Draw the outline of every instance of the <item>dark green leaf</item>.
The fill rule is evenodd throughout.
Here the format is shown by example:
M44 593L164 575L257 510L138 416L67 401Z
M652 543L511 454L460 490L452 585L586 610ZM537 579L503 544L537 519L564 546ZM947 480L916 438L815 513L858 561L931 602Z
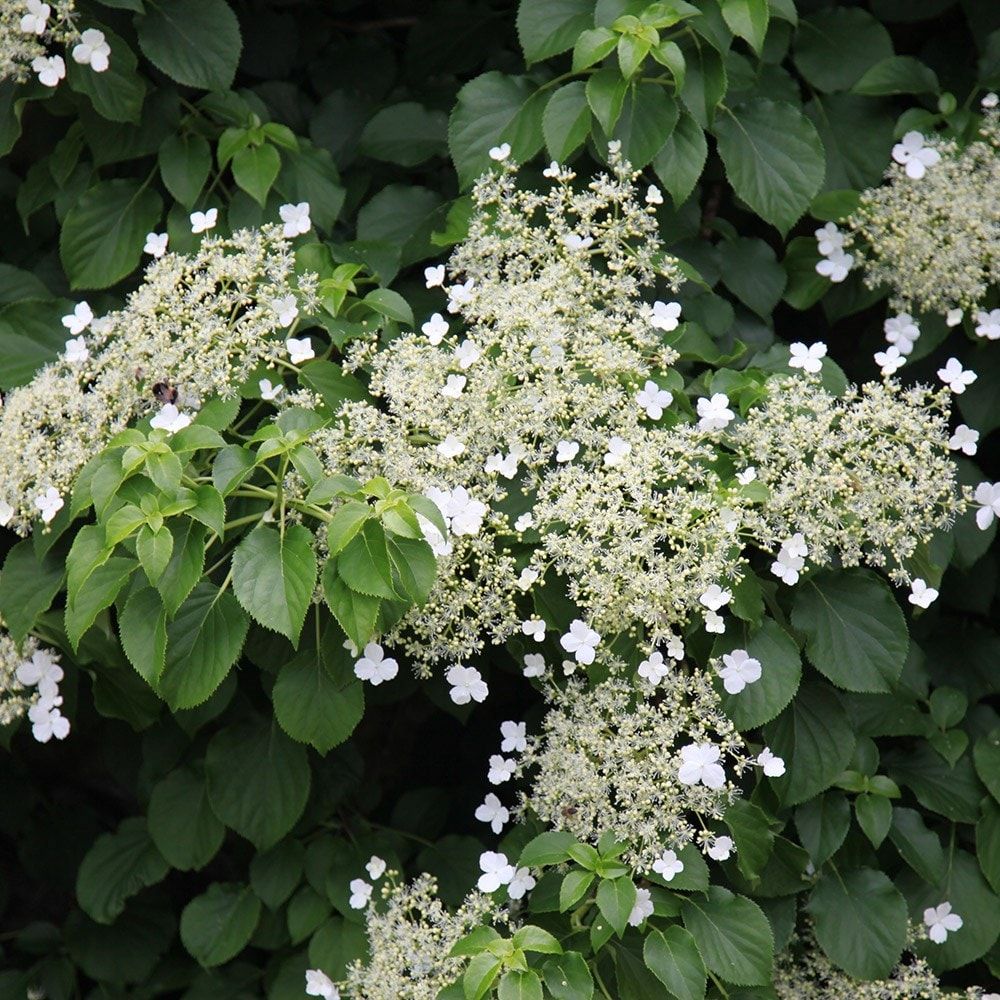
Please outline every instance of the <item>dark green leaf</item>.
M249 942L260 916L261 904L248 887L235 884L213 883L206 892L190 901L181 913L180 936L185 948L202 966L211 967L223 964L239 953Z
M704 1000L707 977L705 965L693 936L680 925L672 925L661 931L653 929L646 937L643 950L644 959L647 966L677 1000Z
M763 985L770 982L773 957L773 937L768 920L756 904L721 887L711 886L705 899L694 895L684 901L681 913L686 928L690 932L707 967L726 981L743 986Z
M160 852L172 867L182 870L197 870L203 868L217 853L224 839L225 828L212 811L209 802L204 778L187 768L179 768L171 772L154 787L150 796L148 815L149 833Z

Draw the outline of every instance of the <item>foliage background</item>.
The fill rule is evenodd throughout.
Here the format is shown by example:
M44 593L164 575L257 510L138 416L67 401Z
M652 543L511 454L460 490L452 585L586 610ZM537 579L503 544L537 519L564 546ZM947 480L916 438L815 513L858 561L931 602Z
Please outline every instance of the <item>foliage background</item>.
M538 173L550 157L571 158L582 176L602 163L608 133L672 196L661 215L672 250L702 276L683 290L691 366L718 363L741 340L762 366L783 367L779 342L823 340L849 379L870 379L886 305L855 276L837 287L816 276L815 226L842 214L852 191L879 183L894 140L909 128L963 130L983 88L1000 86L1000 6L980 0L872 0L871 4L736 0L697 0L703 15L684 39L685 79L650 61L628 94L616 69L575 73L569 51L582 31L611 22L627 5L578 0L514 3L232 2L221 0L112 0L78 4L88 24L101 24L112 44L112 71L96 82L73 67L59 89L0 83L0 388L21 384L64 347L60 319L82 295L98 309L115 306L138 281L145 232L166 227L174 250L193 247L187 213L216 205L231 229L276 218L279 203L309 200L316 229L340 261L360 261L423 316L433 308L420 273L463 234L464 193L501 137ZM439 874L445 898L456 903L475 879L482 832L471 816L483 793L480 772L503 718L537 719L538 707L506 652L493 657L490 700L474 712L451 705L441 678L420 685L406 674L378 691L345 679L318 750L290 737L272 705L275 680L292 653L286 641L254 625L241 664L202 707L171 713L134 673L110 631L92 630L63 686L74 732L68 741L37 746L24 732L4 731L0 787L0 997L20 1000L30 982L52 997L300 998L307 966L337 974L361 945L360 916L347 905L347 884L371 851ZM862 693L876 652L838 647L804 665L804 685L769 737L796 764L775 800L762 803L785 823L773 864L758 883L727 866L726 878L764 907L779 942L791 929L797 893L807 892L817 922L844 910L829 877L818 891L782 874L833 852L840 869L886 872L916 914L941 888L966 917L968 934L934 954L956 983L987 983L1000 972L1000 750L998 746L995 528L980 534L966 522L929 559L943 577L941 601L911 624L910 654L884 693ZM959 400L960 415L984 435L975 465L963 461L963 480L997 479L1000 352L928 317L906 378L928 380L948 355L979 372L979 382ZM62 564L36 547L30 569L0 573L0 615L58 625ZM829 930L829 950L865 970L879 966L866 941L850 941L847 927ZM903 790L880 837L865 827L883 822L875 774L890 776ZM873 931L887 915L862 887L856 892L859 924ZM347 742L339 741L344 698L364 699L364 717ZM620 997L659 995L620 959ZM874 895L891 892L883 874Z

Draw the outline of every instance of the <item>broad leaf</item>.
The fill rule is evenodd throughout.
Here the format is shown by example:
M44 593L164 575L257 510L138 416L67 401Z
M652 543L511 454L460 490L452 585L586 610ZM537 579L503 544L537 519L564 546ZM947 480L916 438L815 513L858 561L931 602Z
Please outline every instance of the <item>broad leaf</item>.
M160 852L172 867L182 870L196 870L204 867L217 853L224 839L225 828L212 811L209 803L206 784L203 777L188 768L179 768L171 772L154 787L150 796L148 815L149 833Z
M745 897L736 895L721 887L711 886L706 899L695 895L683 903L681 913L685 926L692 936L707 967L726 981L743 986L765 985L770 982L773 958L773 937L769 922L758 906Z
M184 947L203 967L214 967L230 960L247 945L260 917L261 903L245 885L213 883L206 892L190 901L181 913L180 936Z

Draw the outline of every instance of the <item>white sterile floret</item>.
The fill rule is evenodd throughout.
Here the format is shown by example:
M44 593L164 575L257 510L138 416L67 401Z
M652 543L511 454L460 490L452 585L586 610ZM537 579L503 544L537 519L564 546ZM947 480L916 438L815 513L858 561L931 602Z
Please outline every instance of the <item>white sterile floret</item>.
M165 233L148 232L146 236L145 244L142 251L156 258L162 257L166 252L169 239L169 235Z
M647 190L645 197L646 204L658 206L664 203L663 195L659 188L655 185L650 185Z
M472 701L482 703L488 697L489 689L477 668L460 665L454 665L446 672L446 680L451 687L449 693L451 700L458 705L464 705Z
M573 251L586 250L594 243L593 237L589 236L582 236L576 233L568 233L563 238L563 242L567 249Z
M785 772L786 768L784 759L774 754L769 747L765 747L758 755L755 762L763 769L763 773L769 777L781 777Z
M429 289L436 287L443 287L446 276L446 269L444 264L429 266L424 268L425 287Z
M294 364L300 364L315 357L315 352L309 337L302 338L287 338L286 345L290 360Z
M947 311L945 319L946 326L950 328L957 326L961 323L964 316L964 310L960 308L952 308Z
M446 458L455 458L465 452L466 446L464 442L454 434L448 434L443 441L436 446L437 453Z
M700 419L698 426L702 431L723 430L736 416L729 406L730 401L728 395L721 393L715 393L710 398L704 397L697 399L697 412Z
M905 312L886 319L883 324L883 328L886 341L890 344L896 346L899 352L904 355L908 355L912 352L914 345L920 336L919 324L910 314Z
M662 417L664 409L673 401L673 395L669 390L663 389L651 380L647 380L643 388L636 395L635 400L640 409L645 411L648 418L658 420Z
M370 901L373 889L372 885L360 878L352 879L349 885L350 891L349 906L354 909L364 909Z
M307 995L322 998L322 1000L340 1000L340 993L338 988L326 974L318 969L311 969L306 971L306 986L305 991Z
M538 579L540 575L538 571L532 567L524 567L518 576L517 585L520 589L525 591L531 588Z
M515 531L522 533L531 529L534 525L534 515L530 512L525 512L518 516L514 523L514 527Z
M827 277L832 283L841 283L846 279L856 261L852 254L839 250L818 261L815 266L816 272L822 276Z
M735 849L735 844L732 838L725 835L715 837L706 849L706 854L715 861L727 861Z
M42 493L35 497L34 505L39 512L44 523L48 524L52 521L58 512L64 505L64 501L58 492L54 487L49 487Z
M681 638L670 634L667 638L667 652L669 657L675 661L679 661L683 659L685 655L685 649L684 644Z
M63 316L61 320L63 326L66 327L73 336L78 336L90 325L94 318L94 315L91 308L87 302L84 301L77 304L74 308L73 313Z
M977 452L980 435L978 431L963 423L957 426L949 441L949 449L956 451L960 451L968 456L974 456Z
M572 462L578 454L580 450L580 444L576 441L559 440L557 444L556 453L556 462L562 464Z
M514 876L508 884L508 894L510 899L515 900L521 899L531 890L536 886L536 879L532 876L529 867L521 867L516 868Z
M521 626L522 635L529 636L539 642L543 641L546 629L545 622L537 617L535 617L522 621Z
M973 371L964 369L958 359L953 357L948 359L944 368L938 369L937 374L941 381L945 383L954 394L963 394L966 388L976 381L978 375Z
M481 355L481 349L470 339L466 339L454 349L453 356L455 361L462 370L467 370L478 360Z
M440 313L434 312L428 321L424 322L421 327L422 333L427 336L430 343L433 347L439 345L449 330L449 324Z
M722 656L724 667L718 671L727 692L734 695L741 692L749 685L759 680L762 674L761 663L756 658L750 657L746 649L737 649Z
M984 95L980 102L981 107L987 110L995 108L1000 104L1000 95L992 91Z
M487 777L489 782L494 785L505 783L511 779L517 767L517 762L512 758L506 758L499 754L490 755L489 762L489 767Z
M495 793L490 792L486 795L483 803L475 810L475 818L480 821L489 824L494 833L499 835L510 819L509 809L503 805Z
M447 289L449 300L447 306L448 313L456 313L461 311L462 307L470 304L472 300L472 292L475 285L475 280L470 278L464 283L453 285Z
M885 351L877 352L873 356L876 364L880 366L880 370L882 375L887 377L892 375L905 364L906 360L904 356L896 346L890 346Z
M974 493L974 500L980 506L975 515L977 526L982 530L987 530L993 522L995 517L1000 517L1000 483L981 482L977 486Z
M665 332L671 332L679 326L682 310L680 303L676 302L665 303L657 299L653 304L649 316L650 326Z
M258 384L262 400L271 401L276 399L284 389L284 385L280 382L272 384L269 379L265 378L259 380Z
M290 203L283 204L279 208L279 216L283 224L283 235L287 240L306 233L311 229L310 206L308 202L301 202L296 204Z
M449 520L449 528L452 534L459 536L471 536L478 535L481 529L483 520L488 510L487 504L472 498L464 487L456 487L451 493L448 509L445 513Z
M926 582L921 578L916 578L912 581L911 588L911 592L908 596L909 603L924 609L928 608L937 598L939 594L938 590L928 586Z
M158 413L150 419L150 427L164 430L172 434L184 429L192 423L191 415L180 411L174 403L168 403L163 405Z
M584 665L589 665L594 662L596 648L602 637L579 618L571 622L569 632L560 637L560 644L565 651L573 655L576 661Z
M26 0L24 5L27 11L20 19L20 30L25 33L40 35L44 34L51 11L50 5L39 0Z
M0 501L0 526L6 527L9 524L15 513L14 509L7 501Z
M618 466L623 463L627 455L631 452L632 448L630 443L618 435L614 435L608 440L606 452L603 459L605 465L611 467Z
M198 211L192 212L190 215L191 233L195 234L199 234L210 230L216 226L218 221L218 209L213 207L204 212Z
M88 28L81 33L79 43L72 48L72 57L75 62L82 65L89 65L94 72L102 73L109 68L111 49L103 32L98 29Z
M834 222L828 221L824 226L814 231L814 235L817 241L817 250L822 256L827 257L836 252L843 250L845 235Z
M511 148L510 143L504 142L489 149L489 158L497 162L501 162L507 159L511 153Z
M663 654L655 650L649 657L641 662L638 667L638 674L654 686L660 683L670 671L670 665L665 662Z
M641 887L636 889L636 901L629 915L627 922L629 926L638 927L649 917L653 915L654 909L650 890Z
M712 584L699 596L699 601L701 605L713 612L717 612L731 601L733 596L731 591L723 588L717 584Z
M926 139L919 131L911 131L906 133L900 143L893 146L892 157L898 163L904 166L907 176L915 180L923 178L927 169L939 163L941 158L940 153L935 149L925 145Z
M987 311L979 311L976 318L977 322L975 329L976 335L982 338L993 340L1000 338L1000 308Z
M66 70L65 63L62 57L58 55L50 56L37 56L32 60L31 67L36 74L40 83L49 87L56 87L61 80L66 77Z
M380 879L387 869L387 864L384 859L376 855L372 855L365 866L370 878L374 881Z
M452 374L447 377L445 385L440 388L440 394L448 398L454 399L458 399L467 384L467 380L466 376Z
M477 886L480 891L490 893L496 891L500 886L509 884L515 875L515 868L509 863L505 854L498 852L482 852L479 861L480 869L483 874L478 878Z
M294 295L288 295L272 300L271 306L278 318L279 324L283 327L290 327L295 321L299 313L298 306Z
M71 364L80 364L84 362L88 359L90 353L86 345L85 338L81 336L74 338L68 339L65 343L64 359Z
M808 346L800 342L790 344L790 353L789 366L793 368L799 368L811 374L820 373L822 366L822 359L827 353L827 345L821 341Z
M923 915L923 924L928 930L927 935L930 940L937 944L942 944L946 941L948 934L956 932L962 928L963 920L961 916L953 911L951 903L944 901L936 907L925 908Z
M523 660L524 664L523 671L524 678L536 678L544 676L546 671L546 663L543 655L535 653L524 654Z
M394 658L386 657L382 646L374 641L364 646L363 655L355 664L354 673L359 679L367 681L376 686L393 679L398 674L398 663Z
M684 863L678 857L674 850L666 850L652 863L652 870L661 876L664 880L668 882L672 881L675 876L684 870Z
M740 485L747 485L754 481L757 477L756 467L752 466L749 466L738 473L736 477Z
M725 771L719 762L721 755L720 748L711 742L688 744L680 749L681 764L678 770L678 781L687 785L702 784L711 789L721 789L725 784Z
M543 169L542 174L545 177L551 179L556 179L560 176L561 170L559 163L555 160L552 160L547 168Z
M527 748L526 723L509 720L501 723L500 729L502 737L501 752L522 752Z

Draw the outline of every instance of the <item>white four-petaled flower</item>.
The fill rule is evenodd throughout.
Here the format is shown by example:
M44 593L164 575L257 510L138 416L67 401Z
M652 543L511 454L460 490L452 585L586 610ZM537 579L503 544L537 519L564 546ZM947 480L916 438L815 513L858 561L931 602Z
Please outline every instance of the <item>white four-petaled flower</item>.
M678 778L683 784L692 785L700 783L711 789L718 790L725 785L725 773L722 765L718 763L721 755L720 748L709 742L688 744L680 749L681 764L678 770Z
M712 584L699 596L699 601L703 606L711 611L716 612L729 603L732 599L732 593L729 589L724 589L717 584Z
M354 909L363 909L369 904L373 889L372 885L360 878L352 879L349 885L350 891L349 906Z
M890 346L884 351L874 353L874 362L880 366L882 376L891 376L900 368L905 364L906 359L896 346Z
M846 279L853 266L855 258L852 254L847 253L842 250L838 250L818 261L815 266L816 272L822 276L826 277L833 283L841 283Z
M962 451L966 456L974 456L978 449L979 432L963 423L957 426L949 441L950 450Z
M995 340L1000 339L1000 308L989 311L979 311L977 314L977 323L975 330L977 336L991 340Z
M37 56L32 60L31 67L36 74L40 83L49 87L56 87L60 81L66 77L66 70L65 63L62 57L58 55L50 56Z
M445 385L439 390L441 395L453 399L458 399L462 393L467 383L467 376L451 374L447 377Z
M496 785L504 783L512 778L516 767L516 761L511 758L506 758L499 754L494 754L489 757L488 781L492 784Z
M162 406L160 410L150 421L150 427L164 430L171 434L178 432L191 424L192 419L189 414L181 412L175 404L167 403Z
M995 517L1000 517L1000 483L981 482L976 488L974 495L975 502L980 505L975 515L977 526L982 530L988 530Z
M678 857L675 851L671 850L664 850L660 857L655 860L652 865L652 870L661 876L664 880L668 882L672 881L675 876L684 870L684 864Z
M521 626L522 634L529 636L539 642L543 641L546 627L544 621L536 617L522 621Z
M662 193L656 185L650 185L647 190L645 197L646 204L651 205L662 205L664 201Z
M466 339L454 349L453 356L459 367L464 371L471 367L478 359L481 355L481 350L472 340Z
M279 324L283 327L290 327L295 321L299 313L295 296L290 294L282 297L276 298L271 301L271 305L278 318Z
M670 670L669 664L665 662L663 654L655 650L650 656L639 664L638 674L654 686L659 684L667 675Z
M735 845L733 839L728 836L723 835L715 837L707 848L706 852L709 857L717 861L724 861L728 859L734 851Z
M821 371L822 365L822 358L827 354L827 345L821 341L808 346L800 342L790 344L790 353L789 366L793 368L799 368L811 374L815 374Z
M213 207L204 212L198 211L192 212L190 215L191 233L195 234L199 234L210 230L217 225L218 217L218 209Z
M485 700L489 692L488 687L477 668L456 664L449 669L446 674L446 680L451 687L449 693L451 700L458 705L464 705L472 701L481 703Z
M166 253L169 237L167 233L148 232L146 236L146 240L143 249L145 253L149 254L155 258L160 258Z
M543 654L532 653L524 655L523 662L524 660L523 676L526 678L535 678L544 676L546 669L545 660Z
M422 324L421 329L428 339L432 346L436 346L440 344L444 336L448 333L449 325L440 313L436 312L432 314L429 320Z
M280 382L274 384L268 379L264 378L259 380L259 387L262 400L271 401L275 400L284 389L284 385Z
M522 899L526 893L535 887L537 880L532 876L529 867L521 867L516 869L513 877L508 885L508 894L511 899Z
M607 449L603 459L605 465L611 467L619 466L623 463L625 458L631 451L631 444L618 435L614 435L608 440Z
M573 461L579 452L580 448L580 444L576 441L560 440L557 444L556 455L555 459L557 463L567 463Z
M466 446L464 442L454 434L448 434L436 447L437 453L444 457L449 459L457 457L466 451Z
M25 5L27 13L23 14L20 20L20 28L22 32L32 34L40 35L45 32L51 11L50 5L39 0L26 0Z
M845 235L834 222L828 221L824 226L814 231L814 235L817 241L817 249L822 256L827 257L836 252L843 250Z
M482 852L479 860L480 868L483 874L478 879L477 886L481 892L491 893L497 890L500 886L510 884L516 873L515 868L509 863L505 854L498 852Z
M296 204L290 203L284 204L279 207L279 216L283 224L283 234L285 238L290 239L306 233L311 229L310 206L308 202L301 202Z
M583 620L577 619L570 623L569 631L560 638L560 644L565 651L573 655L576 661L584 665L589 665L594 662L596 648L601 640L600 634L591 628Z
M109 68L111 49L102 30L91 28L87 28L81 33L79 43L72 48L72 57L75 62L82 65L89 65L94 72L102 73Z
M673 396L669 390L663 389L651 380L647 380L643 388L636 395L635 399L640 409L644 410L648 418L658 420L662 417L664 408L672 402Z
M522 752L527 748L526 731L526 723L509 720L501 723L500 729L502 737L501 752Z
M68 339L65 344L65 351L64 356L66 361L72 364L80 364L87 360L89 356L89 351L86 346L85 340L81 335L79 337Z
M923 915L923 923L928 929L928 936L931 941L938 944L943 944L946 940L949 933L957 932L963 925L963 918L958 914L953 912L951 902L944 901L936 907L925 908Z
M978 376L974 371L964 369L958 359L953 357L948 359L944 368L938 370L937 375L950 389L954 394L962 394L968 386L975 382Z
M729 396L723 393L715 393L710 398L702 397L697 400L697 412L700 419L698 427L702 430L708 431L724 429L734 419L735 415L729 407Z
M638 927L654 912L654 905L651 898L651 894L650 890L643 888L636 888L636 901L630 913L627 921L629 926Z
M377 881L385 873L387 866L386 861L377 855L372 855L365 867L368 872L369 876L373 881Z
M326 974L318 969L311 969L306 971L306 995L319 997L323 1000L340 1000L340 993L338 988Z
M354 667L354 673L359 679L369 681L374 687L393 679L398 674L398 663L394 658L386 657L382 646L375 642L370 642L364 648L362 657L357 660Z
M928 168L932 167L940 161L940 153L935 149L926 145L925 137L918 131L909 131L903 137L900 143L893 146L892 157L897 163L904 166L907 176L915 180L922 179Z
M50 486L42 493L35 497L34 504L39 511L43 522L47 524L51 522L58 512L64 505L64 501L57 490Z
M676 302L665 303L657 299L653 304L649 320L650 324L655 328L665 332L671 332L679 326L682 309L680 303Z
M502 832L504 826L509 822L510 816L509 809L503 805L495 793L490 792L486 795L483 803L475 810L475 818L490 825L494 833L498 835Z
M769 747L765 747L758 755L756 759L756 763L761 766L765 775L769 777L779 777L783 775L786 769L784 759L774 754Z
M738 694L746 687L760 679L763 670L758 659L750 657L746 649L736 649L722 657L724 667L718 671L723 681L725 690L730 694Z
M72 335L77 336L81 334L91 323L94 317L92 310L88 303L84 301L77 304L74 308L73 313L64 315L61 320L63 326L67 328Z
M490 148L488 156L493 160L497 162L501 162L507 159L511 153L511 147L509 143L504 142L499 145Z
M911 592L908 597L909 603L924 609L928 608L937 598L939 594L938 590L928 586L926 582L921 578L915 578L911 584Z
M309 337L301 338L288 338L286 341L286 346L290 359L293 364L300 364L315 357L315 353Z
M905 356L911 354L914 346L920 335L919 323L908 313L901 313L884 320L883 327L886 341L897 348L900 354Z

